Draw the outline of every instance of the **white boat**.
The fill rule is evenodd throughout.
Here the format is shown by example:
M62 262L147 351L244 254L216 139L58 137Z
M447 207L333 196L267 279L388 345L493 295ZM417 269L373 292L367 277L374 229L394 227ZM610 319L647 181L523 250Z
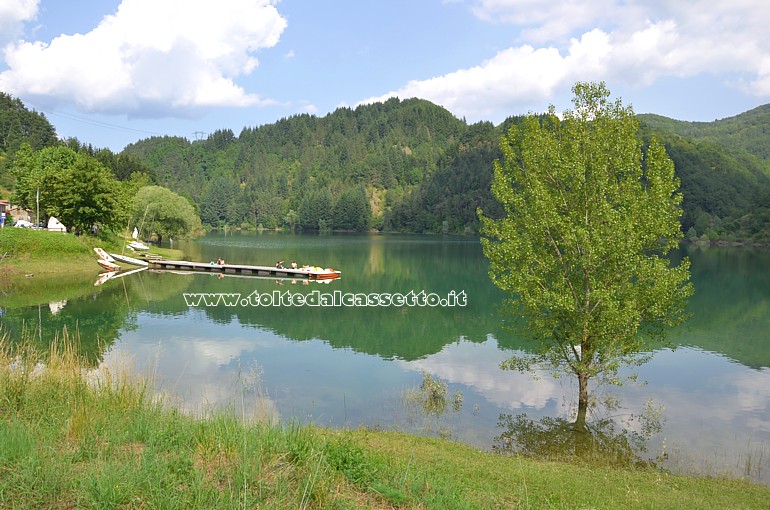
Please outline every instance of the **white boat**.
M115 259L110 256L106 251L101 248L97 247L93 248L100 260L104 260L108 262L114 263Z
M124 255L112 253L108 254L115 260L137 266L147 267L149 265L147 261L138 259Z
M139 251L149 250L149 246L148 246L143 243L139 241L132 241L127 244L128 247L134 250L141 250Z

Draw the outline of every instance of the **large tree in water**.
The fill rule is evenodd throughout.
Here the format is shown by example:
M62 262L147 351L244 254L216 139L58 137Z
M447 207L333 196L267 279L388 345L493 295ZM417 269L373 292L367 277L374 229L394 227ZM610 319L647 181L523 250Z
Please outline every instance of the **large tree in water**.
M545 115L529 115L519 124L513 125L501 141L503 160L495 162L492 191L506 212L501 219L487 218L481 210L483 251L490 262L490 276L496 285L511 294L512 311L524 320L529 332L540 343L537 352L507 359L502 368L526 370L544 366L576 375L579 385L577 425L584 428L589 401L589 381L600 377L613 382L621 365L643 363L643 342L647 339L661 340L666 328L684 321L686 301L692 292L688 259L673 265L666 256L682 236L680 227L681 199L673 164L662 145L653 140L645 150L637 137L638 122L631 108L612 100L604 84L579 83L574 86L574 109L557 116L553 105Z

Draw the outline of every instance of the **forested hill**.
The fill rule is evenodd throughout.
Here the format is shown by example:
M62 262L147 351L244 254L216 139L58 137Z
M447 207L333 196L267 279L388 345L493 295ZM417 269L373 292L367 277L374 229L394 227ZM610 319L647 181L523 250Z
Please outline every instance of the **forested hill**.
M170 137L149 138L130 145L118 155L71 139L63 143L97 158L121 180L139 172L196 202L205 225L251 226L357 230L373 228L415 232L477 232L476 208L482 207L487 214L497 215L501 212L490 192L493 160L500 158L498 143L501 133L521 117L511 117L498 127L486 121L470 125L438 106L422 99L394 100L351 108L341 108L325 116L299 115L261 126L244 128L237 136L230 130L220 130L199 141ZM685 122L654 115L640 115L643 140L654 136L663 141L676 166L684 195L683 227L688 236L716 240L752 240L770 243L770 104L731 118L710 122ZM8 170L20 143L27 142L35 149L57 143L55 130L42 115L27 110L22 102L0 92L0 195L7 197L14 185Z
M428 101L412 99L402 101L394 98L382 103L339 109L325 116L298 115L263 126L243 129L238 136L228 130L212 133L207 139L193 142L180 138L149 138L125 148L153 168L160 183L192 198L200 207L202 221L210 225L251 225L362 230L370 227L417 232L476 232L478 223L475 212L478 206L494 216L500 211L489 190L493 161L500 157L498 139L515 117L498 126L485 122L470 125ZM684 197L683 227L690 237L770 241L770 105L729 119L708 123L683 122L652 115L641 115L644 139L654 135L665 143L680 175Z
M42 113L27 109L21 100L0 91L0 197L5 199L16 185L9 169L14 163L14 156L23 144L29 145L32 150L38 151L44 148L64 144L74 151L88 154L112 171L115 177L122 180L128 179L134 173L148 173L148 179L152 179L151 171L140 163L124 155L116 155L108 149L97 149L87 144L81 144L76 138L63 141L58 138L55 128Z
M39 149L57 143L56 133L54 128L43 115L27 109L22 101L0 91L0 193L7 194L13 185L13 181L6 169L11 163L11 157L23 143L27 143L34 149Z
M229 130L216 131L205 140L192 142L180 138L160 137L147 139L126 147L125 152L135 155L153 168L160 183L188 196L199 204L202 222L213 226L250 224L265 227L294 226L305 229L330 229L365 230L371 227L395 230L426 231L473 231L477 224L475 209L480 205L495 209L489 190L492 162L498 155L497 147L499 132L490 122L468 125L443 108L419 99L399 100L394 98L382 103L339 109L323 117L299 115L255 128L244 128L237 137Z
M681 180L684 197L684 209L683 226L690 236L706 237L711 240L722 239L752 240L766 242L770 239L770 105L765 105L736 116L711 122L686 122L650 114L640 115L645 138L653 134L664 143Z
M673 133L683 137L714 142L743 150L766 162L770 162L770 103L753 109L736 116L710 122L692 122L676 120L653 114L647 114L639 115L640 120L649 126L657 130Z

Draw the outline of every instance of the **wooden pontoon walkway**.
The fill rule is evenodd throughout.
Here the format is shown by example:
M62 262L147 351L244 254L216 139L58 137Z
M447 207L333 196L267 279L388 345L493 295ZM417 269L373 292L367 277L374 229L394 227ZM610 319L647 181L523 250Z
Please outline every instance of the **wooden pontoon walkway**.
M266 266L228 264L220 265L207 263L156 259L154 260L149 260L150 267L156 269L198 272L220 273L229 274L263 276L286 278L307 279L328 279L340 277L341 273L338 271L330 272L324 269L318 270L314 269L308 270L281 268Z

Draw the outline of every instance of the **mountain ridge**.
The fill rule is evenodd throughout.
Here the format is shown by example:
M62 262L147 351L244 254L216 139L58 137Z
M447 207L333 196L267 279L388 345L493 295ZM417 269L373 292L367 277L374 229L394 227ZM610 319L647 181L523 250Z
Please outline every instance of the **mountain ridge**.
M129 145L117 155L70 140L65 143L94 154L123 179L136 169L146 169L157 183L183 195L196 204L204 223L216 228L222 225L279 228L366 230L372 228L391 231L477 233L476 209L481 206L488 215L502 214L490 191L493 161L500 158L499 140L510 124L523 118L513 115L497 126L485 121L470 124L427 100L391 98L385 102L339 108L321 117L302 113L267 124L243 128L237 136L229 129L218 130L201 140L192 141L177 137L149 137ZM770 242L770 103L728 118L707 122L681 121L654 114L639 114L641 140L654 136L664 143L676 167L684 197L683 229L691 239ZM11 99L0 104L0 125L12 132L22 112L28 125L30 116ZM0 183L12 187L6 168L13 160L14 146L0 146ZM17 145L25 139L17 133L3 137ZM37 131L46 134L45 123Z

